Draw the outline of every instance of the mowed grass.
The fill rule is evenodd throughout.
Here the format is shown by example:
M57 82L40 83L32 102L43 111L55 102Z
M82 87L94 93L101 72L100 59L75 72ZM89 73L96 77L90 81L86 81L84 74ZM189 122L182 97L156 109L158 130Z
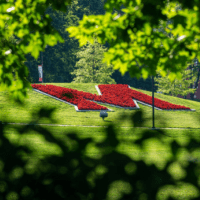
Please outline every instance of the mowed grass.
M83 125L83 126L65 127L41 126L48 129L55 137L64 138L64 135L73 131L77 132L80 138L85 138L92 137L96 143L104 140L106 136L105 130L105 126L111 123L115 124L115 130L117 134L117 138L121 141L119 146L117 148L118 152L125 154L135 160L139 160L143 159L148 164L155 164L158 168L162 169L170 158L171 154L164 145L154 142L147 144L148 151L141 151L130 143L139 138L145 129L141 128L132 128L133 124L130 120L122 121L119 120L120 115L124 113L129 115L137 111L133 110L127 110L106 105L107 104L101 104L116 112L108 112L108 117L104 120L99 116L99 112L92 111L88 112L77 112L73 106L63 103L52 98L38 93L34 91L29 91L28 94L29 98L25 100L25 106L21 107L7 99L8 93L4 92L0 92L0 107L1 111L0 116L0 120L3 121L21 123L28 123L36 118L32 117L31 113L35 112L44 106L47 108L57 108L53 114L54 124L73 125ZM198 142L200 139L199 135L200 122L199 124L200 103L193 101L155 93L155 97L159 98L172 103L189 107L196 110L195 112L185 111L160 111L155 109L155 127L170 127L185 128L189 127L193 129L169 129L165 130L165 141L167 145L169 143L174 139L181 143L187 143L189 137L195 137ZM47 142L44 137L33 131L29 131L26 135L21 135L16 132L15 127L21 127L18 125L8 125L5 134L10 141L15 144L28 146L34 152L32 156L36 158L41 158L53 155L62 156L62 150L58 145ZM99 83L86 83L82 84L62 83L54 83L54 85L80 90L87 92L98 94L95 87ZM181 190L180 189L174 190L174 195L177 196L181 199L186 199L197 194L194 189L189 186L183 186ZM144 127L152 127L152 108L138 103L144 115ZM91 157L99 157L99 153L93 142L87 149L86 154ZM168 191L171 192L171 190L166 189L161 191L159 199L166 199ZM183 161L188 159L188 154L183 152L179 154ZM49 119L41 119L39 123L52 123ZM144 93L151 96L151 92L135 89ZM181 176L181 172L175 168L174 173ZM116 199L114 192L109 199ZM200 162L199 152L195 156ZM100 126L102 127L82 127L84 126ZM148 130L153 134L155 131Z
M100 111L77 112L74 106L59 101L45 95L39 93L32 90L27 92L29 97L25 101L25 106L23 107L18 106L16 103L9 101L7 92L0 92L0 110L1 108L0 119L2 121L6 121L16 123L28 123L33 119L31 115L32 112L35 112L44 106L47 108L56 108L56 110L53 114L53 119L56 120L55 124L72 125L81 125L106 126L110 123L114 123L118 126L132 127L132 124L130 120L128 120L121 122L119 120L120 115L124 113L128 116L137 110L132 110L114 107L106 104L99 104L113 110L115 112L108 112L108 117L103 120L100 116ZM155 93L154 95L155 97L169 102L175 104L182 105L186 106L196 110L195 112L189 111L165 111L155 110L155 126L158 127L194 128L200 128L200 102L184 99L179 98L161 94ZM75 89L82 91L89 92L93 94L99 94L94 86L99 84L97 83L52 83L52 85ZM152 107L146 106L139 103L138 104L141 110L144 111L144 127L152 127ZM144 93L151 96L153 93L143 90L136 89L132 87L130 88ZM43 119L40 123L50 123L49 119Z
M52 143L47 142L44 137L40 135L35 131L30 131L26 134L20 135L16 130L16 126L17 128L24 127L21 125L7 125L7 128L5 132L6 136L14 143L16 143L19 145L26 145L30 146L32 150L34 150L36 157L43 157L47 155L61 155L61 151L57 145L52 146ZM39 125L44 128L45 128L51 132L55 138L59 138L61 139L66 135L72 132L77 132L79 139L88 138L92 138L95 143L99 143L105 140L106 136L105 127L73 127L53 126ZM140 138L143 131L148 129L137 128L119 128L115 127L115 132L118 140L121 142L122 146L118 147L119 152L126 153L133 157L135 160L134 154L134 150L136 154L138 160L140 157L145 155L139 155L139 150L136 148L129 148L130 142L134 142L136 140ZM195 138L196 141L200 141L200 133L198 129L166 129L164 133L163 137L165 137L165 142L169 143L175 139L179 144L187 144L189 138ZM155 151L155 153L162 154L160 157L163 160L165 152L165 146L159 146L155 143L151 145L151 150ZM89 152L90 156L97 154L94 149ZM155 130L149 130L148 128L150 134L155 134ZM151 154L151 152L146 152L146 154ZM199 160L200 162L200 156L198 153Z

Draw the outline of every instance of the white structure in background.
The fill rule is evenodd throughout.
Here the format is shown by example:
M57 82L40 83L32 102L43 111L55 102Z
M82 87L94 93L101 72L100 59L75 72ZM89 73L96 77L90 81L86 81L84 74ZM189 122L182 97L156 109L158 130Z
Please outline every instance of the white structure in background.
M42 65L38 65L39 79L39 81L43 82L43 72Z

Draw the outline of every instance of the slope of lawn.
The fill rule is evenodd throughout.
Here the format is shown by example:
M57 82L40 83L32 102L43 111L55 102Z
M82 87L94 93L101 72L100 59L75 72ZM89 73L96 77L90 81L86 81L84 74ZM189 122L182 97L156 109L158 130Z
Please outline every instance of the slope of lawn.
M106 136L105 128L108 124L113 123L116 125L115 130L120 143L117 147L118 152L125 154L134 160L145 160L146 163L155 164L158 168L162 169L165 165L171 154L164 145L160 145L153 142L148 147L148 151L141 151L132 145L131 142L141 137L141 133L145 130L141 128L132 128L132 124L131 121L122 121L118 119L122 113L129 115L136 111L123 109L105 105L107 107L115 111L116 112L108 112L108 117L104 120L99 116L99 112L92 111L88 112L76 112L74 107L33 91L29 91L28 94L29 98L25 100L25 107L21 107L7 99L8 95L6 92L0 92L0 107L1 111L0 116L0 121L28 123L32 120L37 120L37 115L31 116L31 112L36 112L41 107L56 108L53 116L55 123L43 118L39 123L44 123L74 125L84 125L81 127L77 126L71 127L61 127L43 126L51 132L55 138L64 138L64 135L73 132L77 132L80 138L93 138L93 143L88 146L86 153L89 156L93 158L98 158L100 155L94 144L96 142L102 142ZM195 112L187 111L160 111L155 109L155 127L176 127L183 128L189 127L193 128L189 130L175 129L166 129L164 134L166 145L174 139L181 143L187 143L189 137L193 137L196 141L200 142L200 136L198 128L200 128L199 118L200 108L199 102L183 99L155 93L155 97L172 103L186 106L196 110ZM8 125L5 134L9 141L18 145L27 146L35 152L31 156L35 157L39 159L44 157L53 155L62 156L62 149L57 145L46 141L44 136L38 134L37 131L28 131L27 134L21 135L15 131L15 127L23 127L18 125ZM94 94L98 94L95 87L96 83L73 84L71 83L54 83L53 85L61 86L93 93ZM143 111L145 120L143 126L146 127L152 127L152 108L144 105L138 104ZM180 192L180 190L174 191L175 195L182 199L196 195L184 186ZM181 155L183 160L194 159L188 157L188 155L183 152L179 154ZM160 200L165 198L167 191L164 191L161 195ZM200 162L199 152L193 156ZM151 92L135 89L146 94L151 95ZM179 176L179 171L175 168L175 173ZM83 127L84 126L101 126L103 127ZM149 130L152 134L156 134L153 131ZM21 156L26 158L26 154ZM124 129L123 126L129 127Z
M84 125L103 126L107 125L112 122L119 125L118 119L120 115L124 113L128 116L132 113L136 112L135 110L131 110L120 108L115 107L104 104L99 104L105 106L115 111L113 112L108 112L108 117L103 120L100 116L100 112L95 111L81 112L76 112L75 107L54 99L52 98L34 91L29 91L28 94L29 98L25 100L25 107L19 107L15 102L10 102L7 98L9 93L5 92L0 92L0 110L1 108L0 119L2 121L6 121L14 123L28 123L32 119L31 112L36 111L43 106L50 108L57 108L52 117L56 120L55 124L72 125ZM198 102L171 96L155 93L155 97L175 104L182 105L189 107L196 110L195 112L189 111L165 111L155 110L155 127L181 127L200 128L199 118L200 110L200 103ZM52 85L75 89L82 91L89 92L95 94L99 94L94 86L99 84L97 83L52 83ZM145 121L143 127L152 127L152 107L146 106L138 103L139 107L144 111L144 117ZM130 121L126 120L125 122L121 123L120 126L131 127ZM131 88L149 95L151 96L153 93L143 90L136 89L132 87ZM42 123L50 123L47 119L43 119Z

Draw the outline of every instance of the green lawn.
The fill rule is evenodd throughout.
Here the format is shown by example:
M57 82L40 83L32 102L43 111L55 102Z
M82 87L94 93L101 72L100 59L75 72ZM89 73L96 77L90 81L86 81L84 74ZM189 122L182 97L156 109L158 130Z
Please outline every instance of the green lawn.
M8 95L6 92L0 92L0 106L1 110L0 119L2 121L27 123L32 120L31 112L39 110L39 108L43 106L51 108L56 107L53 117L56 121L55 124L101 126L103 127L63 127L41 126L48 129L56 138L64 138L64 135L74 131L78 132L79 138L87 138L92 137L94 141L87 149L86 154L91 157L95 158L99 158L99 152L94 143L103 141L106 136L105 129L103 126L108 126L108 124L113 123L116 125L115 130L117 134L117 138L121 141L117 148L117 151L127 155L134 160L143 160L148 164L155 164L160 170L164 167L172 155L167 146L172 140L176 140L180 144L184 144L188 142L188 138L192 137L199 142L200 138L199 130L200 126L199 120L200 108L200 103L195 101L188 100L155 93L155 97L165 100L172 103L186 106L196 110L195 112L187 111L163 111L155 110L155 127L174 127L185 128L189 127L192 129L169 129L165 130L164 140L166 145L161 144L160 142L155 140L146 143L146 150L143 151L129 142L137 140L145 129L137 128L132 128L132 124L131 121L120 122L119 118L121 114L125 113L128 115L137 111L134 110L127 110L105 105L110 109L112 109L116 112L108 112L108 116L103 122L103 119L99 117L99 112L76 112L74 107L33 91L29 91L28 94L29 98L25 100L25 108L21 107L7 99ZM62 151L59 146L46 141L44 137L31 130L26 135L21 135L16 132L15 127L22 127L18 125L8 125L6 132L6 137L14 144L29 146L34 152L33 156L40 158L52 155L62 155ZM95 88L96 84L92 83L78 84L64 83L60 84L56 83L55 85L66 87L96 94L98 94ZM180 188L173 192L181 199L185 199L196 194L195 189L188 186L184 186L180 191ZM145 121L143 125L145 127L152 127L152 108L144 105L138 104L143 111ZM183 148L179 153L179 158L184 162L189 159ZM172 191L170 188L160 192L160 200L165 199L167 191ZM176 176L181 176L184 174L176 167L172 170ZM195 152L193 156L200 160L199 152ZM46 119L42 119L39 123L51 123ZM136 89L149 95L151 95L151 92L140 90ZM150 133L155 134L155 131L148 130ZM126 125L126 129L122 127ZM114 197L110 199L115 199Z
M118 117L123 113L129 115L137 111L133 110L129 110L115 107L104 104L101 104L115 111L113 112L108 112L108 117L103 121L99 116L99 112L95 111L83 112L76 112L75 107L54 99L50 97L40 94L34 91L29 91L28 94L29 98L25 100L25 108L17 105L16 103L7 100L8 94L5 92L0 92L0 110L1 108L0 119L2 121L6 120L9 122L22 123L28 123L32 118L29 111L36 111L43 106L52 108L53 107L57 108L52 118L57 120L56 124L77 125L85 125L104 126L113 123L119 125ZM173 127L182 128L186 127L195 128L200 128L199 118L200 114L200 103L196 101L193 101L156 93L155 92L155 97L159 98L168 102L189 107L196 110L195 112L189 111L160 111L155 109L155 127ZM78 83L54 83L51 85L56 85L69 88L76 89L81 91L89 92L95 94L99 94L94 86L99 84L89 83L80 84ZM140 107L144 112L144 119L146 120L143 126L146 127L152 127L152 108L138 103ZM120 126L132 127L131 122L127 120L120 124ZM135 90L140 91L151 96L151 92L146 91L137 89ZM49 123L48 119L44 119L41 123ZM136 88L130 87L134 90Z
M8 125L8 129L6 131L6 136L12 140L12 142L24 145L29 145L35 153L35 156L43 157L47 155L59 155L61 152L58 146L52 146L52 144L46 141L44 137L37 134L33 131L31 131L27 134L21 135L16 132L15 127L23 127L20 125ZM69 127L47 126L43 125L40 127L44 127L51 131L53 135L57 138L62 138L66 134L70 133L72 131L76 131L80 138L89 138L89 137L93 138L95 142L102 142L105 138L105 127ZM136 129L130 128L117 128L116 130L118 139L121 140L123 145L118 147L119 152L125 152L133 156L135 151L138 160L140 155L138 150L136 151L129 147L129 142L134 141L140 138L142 133L145 129L135 128ZM164 131L166 135L165 140L168 143L175 139L181 144L187 143L187 138L192 137L199 141L200 141L200 135L199 130L194 129L186 130L188 129L182 130L176 130L168 129ZM165 153L165 146L157 146L153 144L151 149L156 152L163 155L160 157L164 158L163 156ZM93 152L92 155L94 155L94 148L91 152ZM155 131L148 130L153 133ZM196 155L199 157L200 159L200 156Z

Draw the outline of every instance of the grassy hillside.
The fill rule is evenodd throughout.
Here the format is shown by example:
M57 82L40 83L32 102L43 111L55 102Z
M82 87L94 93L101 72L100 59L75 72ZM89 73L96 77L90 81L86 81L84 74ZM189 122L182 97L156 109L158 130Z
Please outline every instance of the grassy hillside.
M131 122L127 120L119 124L119 119L120 115L124 113L128 115L137 111L131 110L109 106L102 104L110 109L114 110L114 112L108 112L108 117L103 120L99 115L101 113L96 111L82 112L76 112L74 106L69 105L59 101L52 98L38 93L34 91L29 91L28 94L29 98L25 100L25 107L21 107L13 102L9 101L7 92L0 92L0 110L1 108L0 119L1 121L5 121L19 123L28 123L33 119L30 113L34 110L36 112L39 108L43 106L51 108L56 108L53 117L56 121L55 120L55 124L71 125L80 125L107 126L110 122L116 124L120 126L131 127ZM175 104L182 105L189 107L196 110L195 112L187 111L160 111L155 109L155 127L171 127L184 128L188 127L193 128L200 128L199 118L200 110L200 103L193 101L156 93L155 92L155 97ZM52 85L75 89L82 91L89 92L95 94L99 94L94 86L99 84L97 83L52 83ZM144 127L152 127L152 108L138 103L140 107L144 112L144 118L145 120ZM142 92L151 96L152 93L144 90L134 89L136 88L130 87L133 89ZM50 123L47 119L43 119L40 123Z
M20 154L22 158L31 160L30 169L38 171L38 160L53 156L57 156L65 160L62 147L54 142L49 142L43 133L44 128L51 132L54 137L62 140L63 142L72 147L75 143L71 143L65 137L70 133L76 132L80 139L87 138L92 138L92 142L86 146L85 153L89 158L100 159L103 153L96 147L96 143L101 143L105 149L110 145L103 142L110 134L105 132L105 128L108 124L113 123L118 126L115 131L119 144L116 148L117 152L127 156L134 161L139 161L143 160L148 165L154 164L160 171L172 157L172 153L167 146L174 140L181 145L187 144L190 137L199 142L200 141L198 128L200 128L199 118L200 106L199 102L183 99L155 93L155 97L159 98L172 103L187 106L196 110L195 112L187 111L161 111L155 110L155 127L190 127L193 129L167 129L162 136L162 140L150 140L146 142L143 149L133 143L142 137L146 128L131 128L132 124L129 120L122 122L119 119L120 115L124 113L128 115L137 111L122 109L105 105L116 112L108 112L108 117L104 120L99 116L99 112L92 111L88 112L76 112L74 107L33 91L28 91L29 98L25 100L25 107L21 107L13 102L9 101L7 92L0 92L0 107L1 111L0 116L0 121L28 123L32 120L36 120L37 116L30 116L33 111L36 113L39 108L44 106L50 108L56 107L53 117L55 120L54 124L79 125L85 125L80 127L80 126L61 127L57 126L29 126L25 134L18 133L17 130L25 127L18 125L8 125L5 132L5 136L9 140L11 144L28 147L33 152L30 154ZM66 87L96 94L98 94L95 88L96 83L74 84L68 83L56 84L55 85ZM185 185L180 189L174 189L173 194L178 199L186 199L189 197L196 197L196 193ZM144 112L144 127L152 127L152 108L144 105L138 104ZM196 158L199 163L200 161L199 151L194 152L191 157L183 147L177 157L183 161L180 162L190 161ZM168 188L159 193L159 200L166 199L173 191ZM171 171L178 177L184 175L176 165ZM162 135L154 130L148 130L148 134L153 136ZM109 200L114 200L116 196L116 192L112 190ZM39 123L53 123L46 119L42 119ZM151 92L140 90L136 89L149 95L151 95ZM101 127L87 127L87 125L94 126L103 126ZM117 186L115 190L120 190L121 186ZM129 128L123 128L124 125ZM106 159L109 163L110 160Z

